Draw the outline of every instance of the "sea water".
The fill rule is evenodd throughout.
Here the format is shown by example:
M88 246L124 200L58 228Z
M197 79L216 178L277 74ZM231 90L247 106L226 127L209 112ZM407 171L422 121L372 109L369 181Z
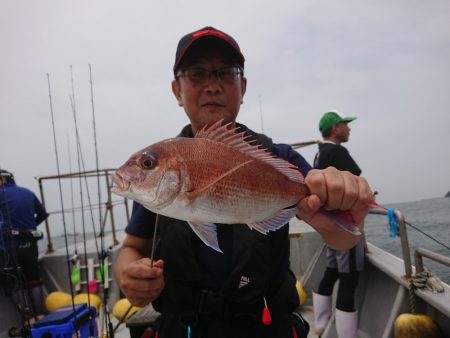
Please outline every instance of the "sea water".
M450 250L442 245L450 247L450 198L436 198L432 199L386 205L383 207L399 210L403 215L407 223L412 224L406 226L410 250L411 262L414 266L414 252L417 247L421 247L448 257L450 257ZM367 241L401 258L402 258L401 244L399 237L391 238L389 234L388 220L387 216L369 214L366 219L365 226L365 230ZM450 267L441 264L424 257L423 262L425 266L435 272L438 277L443 281L450 284ZM413 228L415 227L429 236L427 236ZM435 239L443 244L440 244L432 239Z
M383 207L397 209L402 213L406 221L431 237L450 247L450 198L436 198L417 201L385 205ZM389 234L388 220L387 216L381 215L372 215L368 214L365 224L365 229L367 241L401 258L402 258L401 246L399 237L391 238ZM450 258L450 250L414 229L413 227L407 225L407 234L409 242L411 259L412 264L414 264L414 252L415 248L420 247L436 252ZM425 266L429 268L437 274L440 279L450 284L450 268L438 263L436 263L425 257L423 260ZM73 235L68 237L68 243L73 244L75 239L78 243L78 248L81 253L83 239L81 234L78 234L76 238ZM54 248L56 249L65 246L65 241L63 236L59 236L52 239ZM39 241L39 247L40 253L45 252L47 243L46 239ZM86 234L87 239L92 238L93 234Z

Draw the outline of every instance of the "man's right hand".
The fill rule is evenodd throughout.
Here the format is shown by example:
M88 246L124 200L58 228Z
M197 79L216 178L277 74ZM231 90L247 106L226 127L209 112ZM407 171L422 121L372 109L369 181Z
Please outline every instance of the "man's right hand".
M151 260L148 258L143 258L130 263L122 269L120 279L119 286L126 296L132 305L141 307L145 306L157 298L163 289L164 285L163 268L164 264L163 260L158 260L154 262L153 267L151 267Z

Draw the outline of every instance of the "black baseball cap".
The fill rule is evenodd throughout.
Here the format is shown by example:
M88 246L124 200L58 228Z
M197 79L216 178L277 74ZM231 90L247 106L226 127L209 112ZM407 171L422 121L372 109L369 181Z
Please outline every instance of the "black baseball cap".
M175 61L173 69L175 74L180 64L180 63L187 52L196 42L200 40L204 41L207 39L212 39L212 41L216 41L223 42L225 46L230 47L230 49L233 53L239 65L244 68L245 59L243 55L240 50L240 48L234 38L227 34L211 26L208 26L188 34L182 37L179 42L177 48Z
M5 179L9 182L14 181L14 175L10 172L6 170L2 169L0 169L0 177L6 178Z
M13 174L10 172L6 170L2 169L0 169L0 176L5 177L13 177Z

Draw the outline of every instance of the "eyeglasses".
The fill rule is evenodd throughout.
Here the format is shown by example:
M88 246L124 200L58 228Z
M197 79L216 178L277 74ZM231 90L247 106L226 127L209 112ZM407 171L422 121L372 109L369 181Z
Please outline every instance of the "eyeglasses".
M216 79L222 83L227 84L233 84L238 79L239 75L243 75L243 69L238 66L232 66L230 67L226 67L215 70L208 70L201 68L191 68L182 70L177 74L176 78L183 77L188 80L193 84L197 85L204 84L209 81L212 76Z

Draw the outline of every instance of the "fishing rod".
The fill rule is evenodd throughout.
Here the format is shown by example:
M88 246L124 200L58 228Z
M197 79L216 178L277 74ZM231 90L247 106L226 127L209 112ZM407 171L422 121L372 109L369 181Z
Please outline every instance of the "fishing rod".
M310 141L309 141L293 143L290 144L293 149L300 148L311 145L323 143L322 142L321 140L312 140Z
M74 197L73 184L73 180L74 179L70 178L70 185L71 205L71 209L73 230L74 242L75 252L75 256L77 253L77 241L76 237L75 220L75 214ZM67 135L68 154L69 168L69 172L72 172L71 153L70 143L69 140L69 136Z
M157 212L155 215L154 231L153 232L152 245L150 257L150 268L153 268L154 264L154 255L155 253L156 247L158 243L156 239L157 238L158 226L159 215ZM113 332L115 333L119 326L122 324L133 307L132 303L129 306L118 322L114 328Z
M89 210L90 205L81 205L83 206L79 206L71 208L67 208L64 210L62 210L46 211L50 214L58 214L64 212L77 212L83 210L81 209L88 210ZM116 205L123 204L123 201L118 200L110 202L112 206ZM102 203L100 204L93 204L90 206L94 207L98 207L104 204Z
M75 131L75 141L76 145L77 161L78 171L81 172L80 166L81 168L80 159L80 152L81 152L80 148L78 130L77 125L76 108L75 93L74 89L73 72L72 65L70 66L71 86L71 96L68 97L71 103L72 115L74 123ZM85 269L87 269L88 263L86 242L85 223L84 211L82 208L81 213L82 229L84 261ZM82 204L84 200L83 195L83 187L82 182L80 177L79 183L80 203ZM88 304L89 308L91 304L90 297L90 293L88 289L87 294Z
M102 233L100 233L101 245L101 253L100 253L97 240L97 232L95 226L94 216L92 210L92 205L87 177L83 175L86 189L89 208L94 235L95 244L99 265L100 280L104 281L104 295L103 299L106 325L112 333L112 324L109 315L109 310L107 302L107 297L109 285L108 269L106 257L107 253L104 249L104 237ZM78 124L76 120L76 113L75 98L73 80L73 73L71 67L72 94L71 98L77 144L79 163L79 171L85 170L85 165L78 129ZM86 265L88 273L88 279L87 283L88 291L88 302L90 302L90 293L95 294L97 291L97 282L94 271L93 261L91 258ZM99 176L98 157L98 151L96 145L96 160L97 166L96 171L99 201L99 205L101 205L101 200ZM91 100L93 112L94 127L95 129L95 111L93 101L92 73L90 70L91 94ZM84 215L83 218L83 236L85 237L85 230ZM100 219L100 224L102 223L101 214L101 207L99 211ZM96 139L96 130L93 135ZM85 258L87 257L87 253L85 249Z
M79 172L85 172L85 165L78 128L76 107L75 102L73 79L72 66L71 68L72 93L72 97L70 97L72 108L74 123L75 132L77 148L78 160L78 166ZM84 181L86 190L86 194L88 202L88 209L90 213L95 242L94 240L97 256L100 256L99 251L97 239L97 231L96 233L94 218L92 210L92 204L90 196L89 186L85 175L80 175L80 192L82 192L81 178L84 178ZM91 283L91 288L96 288L93 283ZM80 204L83 205L83 197ZM82 217L85 214L82 211ZM84 222L84 217L81 218ZM85 226L83 230L85 233Z
M47 73L47 77L49 97L50 108L52 127L54 146L55 155L57 171L57 174L60 175L60 170L58 150L56 136L55 124L54 115L53 105L51 92L50 77L49 73ZM62 216L62 220L64 232L64 238L66 250L66 259L69 276L72 274L70 260L69 255L67 233L67 229L65 217L65 213L63 211ZM62 184L61 179L62 178L58 177L58 183L60 199L61 209L64 210L64 204L62 190ZM72 309L75 314L74 292L73 288L72 283L69 283L70 290L72 297ZM79 338L78 330L76 330L76 337Z
M71 208L72 220L73 235L74 249L74 254L72 257L71 261L74 267L74 268L70 277L72 285L74 283L76 293L81 293L81 278L80 261L78 255L77 241L75 215L74 200L73 183L73 179L71 176L70 181L70 188L71 202L72 210ZM72 172L71 153L69 138L67 134L68 155L69 159L69 172Z
M262 102L261 95L259 95L259 103L260 117L261 129L261 133L264 134L263 116L262 111Z
M87 251L86 228L84 210L82 209L81 211L83 242L85 272L85 276L87 276L87 300L89 308L91 307L91 294L96 294L96 283L93 265L93 260L88 258ZM77 151L77 163L79 172L81 172L81 167L85 168L78 128L76 106L74 86L72 66L70 67L72 91L72 95L70 98L75 131ZM94 238L97 255L99 255L93 216L91 208L91 219L94 232ZM80 197L81 203L82 205L84 200L83 189L83 185L81 176L79 181L80 185ZM91 206L89 190L86 177L84 177L87 192L88 204ZM94 329L92 325L90 325L90 336L94 336ZM92 323L92 312L89 310L89 323Z
M100 259L100 269L101 281L103 281L103 304L105 316L105 323L108 329L107 328L108 337L113 338L115 330L113 329L107 300L109 291L109 266L108 253L105 249L104 240L104 231L100 230L100 248L101 252ZM89 65L91 102L92 118L93 130L94 144L96 165L97 179L98 203L100 205L99 210L99 222L100 226L102 225L101 194L100 184L99 167L99 161L97 141L96 124L95 112L94 97L93 85L92 68L90 63Z

